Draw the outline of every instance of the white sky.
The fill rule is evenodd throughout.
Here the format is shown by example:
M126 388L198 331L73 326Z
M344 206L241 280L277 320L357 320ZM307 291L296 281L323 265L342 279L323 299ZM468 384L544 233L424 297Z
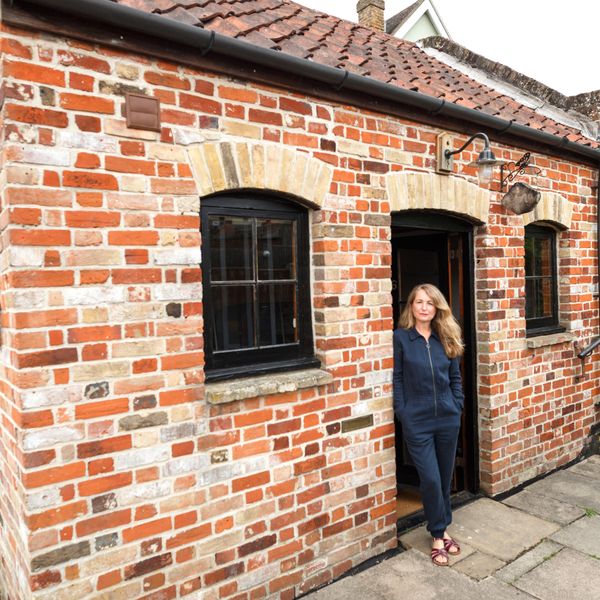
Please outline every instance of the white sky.
M567 95L572 95L600 89L600 0L432 0L441 18L454 41L490 59L501 62ZM293 0L299 3L356 22L356 0ZM411 4L415 0L385 0L385 19L389 18Z

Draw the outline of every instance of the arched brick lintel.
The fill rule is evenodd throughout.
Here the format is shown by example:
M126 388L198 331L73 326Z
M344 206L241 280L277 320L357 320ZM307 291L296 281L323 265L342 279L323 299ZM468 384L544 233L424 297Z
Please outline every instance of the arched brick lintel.
M573 212L573 204L556 192L551 192L545 191L541 193L541 198L534 210L523 215L524 226L539 221L551 222L561 229L570 229L571 227Z
M269 190L293 196L303 203L315 209L322 208L332 180L333 170L331 166L298 150L276 144L261 142L207 142L189 147L188 151L193 173L200 195L204 196L223 191L245 189Z
M387 187L392 211L423 209L429 209L454 213L478 225L487 223L490 203L490 192L464 179L453 176L440 175L435 173L399 172L388 174L387 179Z

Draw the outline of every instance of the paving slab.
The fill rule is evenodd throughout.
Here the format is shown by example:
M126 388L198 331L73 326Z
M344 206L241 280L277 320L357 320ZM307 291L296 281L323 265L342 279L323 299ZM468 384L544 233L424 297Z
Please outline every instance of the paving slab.
M478 580L484 579L503 567L506 563L495 557L479 552L475 552L455 565L454 569L472 578Z
M529 492L549 497L583 508L591 508L600 513L600 495L598 492L598 482L591 478L574 473L569 470L563 470L555 473L531 485L527 489Z
M431 564L429 558L422 553L413 549L398 555L352 577L345 578L309 595L310 600L339 600L345 598L352 600L422 600L480 600L485 597L495 600L531 600L530 596L494 578L488 578L480 582L475 581L463 574L448 568L437 567Z
M565 548L514 582L513 585L541 600L597 600L600 596L600 560L587 556L569 548Z
M388 600L383 592L377 589L377 583L382 574L375 572L375 566L355 575L346 577L323 588L307 595L310 600L341 600L339 598L367 600Z
M430 560L430 537L424 525L400 536L400 543L408 550L350 577L346 577L310 595L310 600L338 600L343 597L352 600L520 600L600 600L600 515L594 515L593 511L600 512L600 456L595 456L569 468L552 474L502 502L483 498L462 507L454 512L454 523L448 530L461 544L462 551L460 557L450 557L450 568L435 567Z
M559 525L544 520L487 498L482 498L458 509L454 514L453 530L458 540L473 547L481 552L500 559L504 562L510 562L529 549L559 529Z
M595 455L567 469L567 471L578 475L600 480L600 455Z
M495 577L507 583L513 582L543 562L550 559L554 555L565 547L556 542L549 540L544 540L539 544L494 574Z
M426 529L425 524L399 536L400 544L406 549L414 549L421 552L429 557L431 549L431 535ZM458 538L461 548L461 552L458 556L449 556L451 566L461 560L474 553L475 549ZM455 536L456 532L451 525L448 530L450 536Z
M552 534L551 539L565 546L568 546L578 551L600 559L600 521L600 516L594 516L592 517L584 517L561 530ZM600 571L600 560L599 561L596 568ZM600 599L600 590L598 590L598 596Z
M561 501L551 497L532 492L527 489L505 499L503 503L509 506L519 509L528 513L539 517L547 521L555 522L561 525L567 525L584 515L585 511L581 508Z

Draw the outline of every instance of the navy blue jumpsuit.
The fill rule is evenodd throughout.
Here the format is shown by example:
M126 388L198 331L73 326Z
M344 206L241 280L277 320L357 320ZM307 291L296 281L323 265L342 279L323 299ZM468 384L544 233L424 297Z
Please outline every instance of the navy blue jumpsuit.
M460 370L460 357L449 359L436 333L432 331L428 341L413 328L407 329L397 329L394 333L393 397L395 414L402 424L404 439L420 479L420 486L428 530L433 537L441 538L451 521L450 493L461 414L464 402Z

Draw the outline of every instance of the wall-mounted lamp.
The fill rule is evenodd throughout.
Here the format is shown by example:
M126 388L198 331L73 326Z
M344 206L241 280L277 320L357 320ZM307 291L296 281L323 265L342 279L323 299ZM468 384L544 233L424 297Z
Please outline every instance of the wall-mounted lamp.
M458 150L453 150L452 136L448 134L441 134L438 136L437 151L437 171L441 173L450 173L453 169L453 156L461 152L477 138L483 139L484 143L484 148L477 160L469 164L469 166L477 166L478 170L478 178L480 185L490 183L492 178L494 166L503 164L505 162L497 159L491 150L489 139L485 133L476 133L469 138Z

